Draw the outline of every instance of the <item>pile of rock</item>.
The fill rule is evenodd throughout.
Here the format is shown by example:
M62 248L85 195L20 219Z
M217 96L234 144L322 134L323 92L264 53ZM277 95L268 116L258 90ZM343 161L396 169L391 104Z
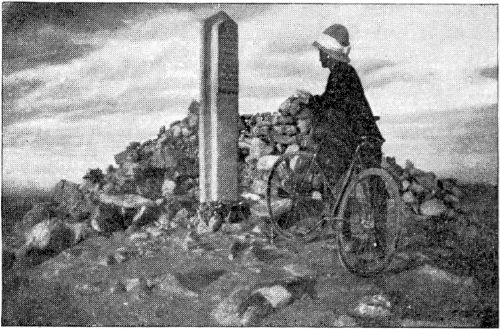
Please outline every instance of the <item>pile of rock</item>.
M241 186L242 190L253 194L254 200L265 197L269 172L274 164L282 154L308 149L315 149L311 134L312 122L312 110L310 106L310 93L300 92L288 98L279 108L279 113L258 113L254 115L245 115L241 116L244 129L240 133L239 143L241 164L240 163Z
M460 202L463 193L457 185L457 181L453 179L438 179L434 173L423 171L414 167L414 164L410 161L406 161L405 169L396 164L395 158L385 157L382 163L382 167L389 171L400 183L402 198L408 209L415 214L430 217L443 217L449 219L455 218L462 210Z
M221 227L220 221L200 223L197 213L199 200L198 118L199 102L192 101L185 119L172 123L168 129L162 126L156 138L142 142L133 142L122 152L115 155L116 167L110 165L105 173L98 169L92 169L84 176L81 185L62 180L54 189L51 202L37 205L25 216L20 224L20 231L29 237L34 226L43 221L47 221L45 228L62 226L53 224L54 218L71 228L76 223L85 223L88 230L107 233L148 222L155 222L160 229L167 230L181 226L193 229L201 225L201 231L211 231ZM240 192L243 199L258 202L265 199L268 175L274 164L283 153L317 149L311 134L313 110L310 93L299 92L283 102L276 113L242 114L240 122L239 153ZM409 210L423 216L453 218L460 209L461 193L454 180L447 179L437 179L435 175L416 169L409 161L404 169L397 165L393 158L386 158L383 164L401 183L401 192ZM80 238L85 230L78 226L79 233L75 232ZM240 215L237 220L245 220Z

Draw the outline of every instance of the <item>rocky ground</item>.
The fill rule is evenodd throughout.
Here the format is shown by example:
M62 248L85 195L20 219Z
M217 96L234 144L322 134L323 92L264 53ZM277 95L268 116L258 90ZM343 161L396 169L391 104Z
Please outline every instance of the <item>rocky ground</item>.
M201 234L187 228L163 229L153 225L146 225L135 232L117 231L108 237L94 233L82 242L58 254L31 251L22 260L3 270L2 325L86 325L109 326L123 325L146 326L203 326L238 325L327 327L356 326L460 327L494 326L498 324L497 277L494 255L486 254L497 241L489 241L490 247L477 243L474 250L465 250L416 241L401 247L387 272L375 278L360 278L346 271L337 259L335 242L328 233L322 240L305 244L292 243L281 240L270 243L262 219L252 215L245 223L224 224L218 232ZM483 215L496 205L495 194L489 194L489 201L484 193L479 198L476 194L468 197L482 207ZM472 211L471 216L480 215L478 208Z
M304 244L270 238L266 222L267 210L265 201L267 178L272 167L281 154L316 149L311 137L312 111L307 93L300 93L284 101L278 112L241 116L239 147L241 202L230 205L211 204L199 206L197 145L198 103L192 102L186 118L161 128L156 139L132 143L115 157L117 167L111 166L104 172L100 169L90 169L79 184L62 180L46 195L32 202L20 195L10 198L2 195L2 325L192 326L271 326L332 327L357 326L459 327L498 326L498 192L496 185L464 184L454 179L445 179L418 169L409 161L401 168L394 158L384 157L381 165L394 177L404 203L404 227L395 258L386 272L374 278L360 278L346 271L338 260L333 230L327 230L321 239ZM324 200L318 189L310 193Z

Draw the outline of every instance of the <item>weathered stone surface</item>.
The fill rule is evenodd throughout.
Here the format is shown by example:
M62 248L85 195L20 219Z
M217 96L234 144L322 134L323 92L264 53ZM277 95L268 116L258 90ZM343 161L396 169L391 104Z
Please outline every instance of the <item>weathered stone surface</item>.
M296 136L291 136L279 134L274 134L273 137L273 139L276 143L283 144L287 145L296 143L297 139L296 140Z
M104 204L100 204L95 207L90 217L90 222L93 229L99 232L113 232L120 229L124 229L124 219L122 214L120 210L121 209L114 205Z
M248 286L235 288L231 294L220 303L217 306L211 313L212 316L219 325L226 326L243 326L247 324L248 320L244 321L240 310L242 302L247 299L251 292L250 288Z
M317 276L317 272L303 265L292 263L294 264L288 264L284 266L283 267L284 270L294 277L302 277L313 278Z
M161 295L175 295L186 298L198 298L198 293L189 290L183 287L179 282L174 275L168 273L152 279L147 286L153 287L153 291Z
M408 191L404 193L403 192L402 198L404 202L411 205L412 204L414 204L418 202L417 198L414 196L412 192Z
M266 298L273 308L280 308L286 305L291 301L292 295L287 289L280 285L275 285L271 287L264 287L257 290L252 293L254 294L258 293Z
M425 188L419 184L415 182L414 182L410 185L409 190L410 190L416 194L421 194L425 192Z
M447 209L445 205L441 200L434 198L423 202L420 206L420 212L422 215L433 216L439 216L443 215L446 211Z
M434 174L430 173L424 173L426 174L419 175L414 177L415 181L426 189L431 191L436 189L437 188L437 184L436 177Z
M19 224L17 225L19 230L23 231L28 229L37 224L51 217L53 213L52 207L50 202L44 202L42 203L38 203L34 205L32 209L27 212L23 217Z
M144 206L156 206L156 204L153 200L149 199L137 194L127 194L113 195L104 193L100 193L98 197L99 197L99 201L103 204L126 208L140 208Z
M261 179L257 179L255 180L254 180L251 186L251 192L258 195L265 196L267 192L267 182Z
M333 326L336 327L359 327L358 323L356 321L353 317L346 315L342 314L344 315L341 315L334 321Z
M42 221L34 226L24 234L25 242L23 246L16 251L16 258L21 258L29 251L35 249L53 252L59 252L69 247L75 243L75 237L73 232L63 224L63 222L56 218L53 218Z
M145 281L140 278L128 278L123 281L123 284L126 292L136 291L141 290L145 287Z
M299 119L297 122L297 127L301 134L308 134L310 131L312 127L312 124L311 119Z
M162 185L162 194L164 197L168 197L173 195L174 192L177 185L176 185L175 181L169 179L165 179L165 180Z
M267 156L263 156L258 160L257 165L257 170L271 170L274 164L279 160L280 156L274 155L265 155Z
M368 296L363 297L354 311L357 316L364 317L372 318L387 317L391 315L391 303L387 297L383 295L379 294L378 295Z
M300 146L296 144L291 144L290 146L289 144L285 151L286 154L290 153L294 153L299 151L300 150Z

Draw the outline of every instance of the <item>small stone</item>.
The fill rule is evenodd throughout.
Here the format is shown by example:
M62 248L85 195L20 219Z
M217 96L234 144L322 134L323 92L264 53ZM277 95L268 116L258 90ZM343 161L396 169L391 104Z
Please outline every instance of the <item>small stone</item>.
M311 109L309 108L303 108L296 116L296 118L300 120L301 119L309 119L313 117L313 114Z
M460 277L453 274L444 270L434 267L430 265L426 264L418 270L418 274L428 276L431 280L444 283L456 285L461 284L468 281L469 277Z
M116 282L110 286L109 291L111 293L123 293L127 291L125 285L120 281L118 281Z
M459 198L459 199L463 197L463 192L456 186L454 186L450 188L450 192L458 198Z
M161 213L156 222L156 224L159 228L164 229L168 229L169 227L169 223L170 221L167 214L165 213Z
M375 318L382 317L386 317L390 315L391 304L385 296L378 294L379 295L368 296L364 296L354 311L356 315L364 317Z
M193 132L192 131L192 130L187 127L183 127L181 130L181 133L183 137L187 137L191 136Z
M307 267L303 265L297 264L288 264L284 266L283 265L283 269L294 277L307 277L311 278L316 276L317 274L316 272Z
M138 290L141 286L141 279L139 278L128 278L130 279L125 279L123 283L126 291L129 292L133 290Z
M458 197L457 197L453 194L446 194L443 199L443 201L449 204L454 208L458 208L459 206L460 201Z
M171 127L172 134L174 138L179 138L181 136L182 132L182 128L178 125L175 125Z
M420 206L420 212L422 215L431 216L440 216L444 214L446 212L447 208L441 200L434 198L423 202Z
M265 153L265 149L267 144L259 138L255 137L250 140L249 154L248 156L249 160L261 158L260 157Z
M164 196L164 197L173 195L174 191L176 187L176 183L173 181L169 179L167 179L163 182L162 187L162 196Z
M345 314L341 315L334 321L333 326L334 327L359 327L355 319L347 315L343 315Z
M300 146L297 144L292 144L288 146L285 151L286 154L290 153L294 153L300 151Z
M280 308L288 304L292 298L292 294L286 289L280 285L276 285L271 287L264 287L257 290L252 294L259 293L267 299L273 308Z
M187 251L198 245L200 241L200 238L197 232L190 231L186 236L182 242L182 248ZM204 221L199 221L202 222Z
M258 195L265 196L267 193L267 182L261 179L255 179L252 183L251 188L250 188L253 193Z
M157 227L148 227L147 226L146 231L152 238L156 238L162 235L163 233L161 229Z
M163 295L170 295L168 294L180 295L184 297L193 298L197 298L199 293L194 292L183 287L181 285L174 275L170 274L167 274L160 277L159 284L156 285L156 292Z
M403 191L407 191L411 184L408 180L404 179L406 180L403 180L401 184L402 184L402 189Z
M245 300L249 297L250 293L249 287L238 287L226 298L221 302L217 306L211 313L211 315L219 325L224 326L240 326L247 322L242 320L242 315L240 315L240 309Z
M274 125L279 124L283 125L287 124L291 124L294 123L295 120L294 119L292 116L277 116L276 121L277 122L272 124Z
M86 284L76 284L74 287L74 291L75 289L78 293L86 295L89 295L101 292L102 290L99 286L88 284L84 283Z
M297 121L297 127L302 134L308 134L310 131L312 127L312 123L311 119L300 119L298 120Z
M408 192L403 193L402 198L404 202L411 205L417 203L415 202L419 202L418 201L411 191L406 191Z
M297 134L297 130L296 126L292 125L285 125L284 128L283 133L290 136L295 135Z
M265 126L261 127L253 127L252 130L252 135L257 137L262 136L267 136L269 133L269 128L268 126Z
M417 183L415 182L414 182L410 185L409 190L410 190L416 194L421 194L425 192L425 188Z
M297 140L296 136L291 136L279 134L275 134L277 135L273 135L273 138L276 143L288 145L293 144L297 142Z
M426 189L430 191L432 191L436 189L437 188L437 184L436 177L433 173L424 173L426 174L416 176L414 177L415 181Z
M260 158L257 163L257 170L271 170L275 163L279 160L280 156L274 155L267 155Z
M256 124L254 124L258 127L269 126L273 125L272 124L271 120L267 120L261 117L257 117L256 120Z
M238 233L242 231L244 227L242 223L223 223L221 227L221 231L225 233Z
M143 232L138 232L131 234L129 238L131 241L142 240L148 239L148 234Z
M257 194L256 194L248 192L243 192L241 195L242 198L245 199L253 201L258 201L262 198Z
M188 115L188 126L193 129L196 129L198 125L199 119L198 114L196 114L192 113Z
M109 265L118 264L125 262L128 258L129 257L125 254L121 252L118 251L114 253L114 255L110 258L112 259L111 264L108 262Z
M185 221L188 217L189 216L189 212L186 208L182 208L182 209L178 211L172 220L172 221L179 222L177 223Z
M213 214L209 220L208 227L209 232L214 232L218 231L222 224L222 217L218 214Z

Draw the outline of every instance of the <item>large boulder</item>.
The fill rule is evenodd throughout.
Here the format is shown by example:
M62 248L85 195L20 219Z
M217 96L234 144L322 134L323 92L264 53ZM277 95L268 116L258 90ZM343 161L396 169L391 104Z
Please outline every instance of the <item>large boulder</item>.
M120 208L113 204L100 204L95 207L90 217L90 223L92 228L96 231L104 233L110 233L124 228L124 217L122 213Z
M20 231L24 231L45 220L50 218L54 216L53 205L51 202L41 202L43 203L38 203L33 206L31 210L28 211L23 217L21 221L17 223L16 228Z
M26 255L32 249L48 252L57 253L69 247L75 243L75 233L72 229L68 227L60 220L56 218L50 218L52 219L47 219L35 225L30 229L26 231L24 235L25 239L25 244L16 251L16 258L20 258Z
M93 208L93 204L85 195L81 190L79 184L65 180L61 180L52 190L51 195L51 199L56 206L55 210L60 213L61 216L68 215L73 220L82 221L88 218Z

